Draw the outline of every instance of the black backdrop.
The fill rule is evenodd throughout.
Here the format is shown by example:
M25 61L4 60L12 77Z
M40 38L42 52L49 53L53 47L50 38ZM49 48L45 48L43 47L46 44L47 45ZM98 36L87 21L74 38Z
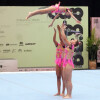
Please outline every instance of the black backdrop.
M54 4L59 2L60 1L61 2L61 6L88 6L89 8L89 13L90 17L99 17L100 16L100 12L99 11L100 7L99 0L0 0L0 6L49 6L54 5Z

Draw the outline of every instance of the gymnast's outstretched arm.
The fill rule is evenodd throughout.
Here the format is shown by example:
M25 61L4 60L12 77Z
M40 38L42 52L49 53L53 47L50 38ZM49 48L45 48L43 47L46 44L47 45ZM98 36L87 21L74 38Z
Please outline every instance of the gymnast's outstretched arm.
M53 41L56 47L57 47L58 43L56 40L56 29L54 27L54 32Z
M58 13L54 18L52 22L49 26L49 27L53 27L52 26L55 20L59 15L61 13Z
M61 27L62 38L65 44L66 46L66 44L70 46L70 43L66 37L65 33L64 29L65 31L65 27L63 23Z
M59 25L57 25L58 33L59 33L59 37L60 41L62 40L61 37L61 30Z
M70 11L69 9L68 11L72 18L76 20L77 23L81 24L81 23Z
M65 45L67 45L63 39L62 37L61 30L60 26L58 24L57 26L59 34L59 38L61 42L62 41Z

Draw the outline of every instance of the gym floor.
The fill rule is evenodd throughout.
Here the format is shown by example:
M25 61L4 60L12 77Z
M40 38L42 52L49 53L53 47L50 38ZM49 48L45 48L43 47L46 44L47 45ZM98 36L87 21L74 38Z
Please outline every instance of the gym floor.
M54 71L35 71L31 72L1 72L0 75L0 100L64 100L63 97L59 96L55 96L53 95L57 93L57 85L56 72ZM73 86L72 95L72 99L70 100L100 100L100 70L73 70L72 79ZM66 91L65 92L66 94Z

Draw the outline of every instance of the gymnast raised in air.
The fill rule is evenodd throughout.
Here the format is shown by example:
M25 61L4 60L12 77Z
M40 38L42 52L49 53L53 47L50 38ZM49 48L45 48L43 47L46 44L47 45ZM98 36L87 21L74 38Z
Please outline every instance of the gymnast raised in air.
M39 9L35 11L31 12L29 12L28 16L25 18L27 19L35 15L42 14L53 13L57 13L57 14L54 18L52 22L49 26L50 28L52 26L55 20L59 15L60 14L65 13L65 15L69 15L74 19L75 19L76 22L80 24L81 22L76 18L75 17L72 13L70 9L66 7L60 6L60 2L57 4L56 4L44 9Z

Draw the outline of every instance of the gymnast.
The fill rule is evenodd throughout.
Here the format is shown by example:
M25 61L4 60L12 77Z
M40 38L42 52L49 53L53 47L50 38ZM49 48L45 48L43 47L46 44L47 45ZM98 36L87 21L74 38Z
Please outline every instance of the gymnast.
M67 48L66 46L65 51L63 62L63 81L65 85L66 90L67 88L67 94L63 97L67 99L72 98L72 80L71 82L72 76L72 71L74 67L73 61L74 47L78 46L79 44L80 46L80 42L77 42L79 41L75 39L75 40L68 41L68 40L65 35L65 30L64 32L65 29L64 24L62 24L61 29L61 31L62 35L61 35L64 42L65 43L67 44Z
M81 22L76 18L75 17L72 13L70 9L62 6L60 6L60 2L57 4L56 4L44 9L39 9L35 11L31 12L29 12L28 16L25 18L27 19L35 15L42 14L53 13L57 13L57 14L54 18L52 22L49 26L50 28L52 26L55 20L59 15L60 14L64 13L66 15L70 15L74 20L75 18L76 22L80 24Z
M56 47L56 61L55 59L56 66L56 70L57 80L57 84L58 92L53 96L64 96L65 88L64 81L63 84L63 89L61 95L60 93L61 81L61 77L63 82L62 70L63 72L63 66L62 68L63 62L63 57L64 53L65 45L62 40L61 38L61 34L60 27L58 24L57 27L59 34L60 43L59 44L56 40L56 30L54 27L54 32L53 41Z

